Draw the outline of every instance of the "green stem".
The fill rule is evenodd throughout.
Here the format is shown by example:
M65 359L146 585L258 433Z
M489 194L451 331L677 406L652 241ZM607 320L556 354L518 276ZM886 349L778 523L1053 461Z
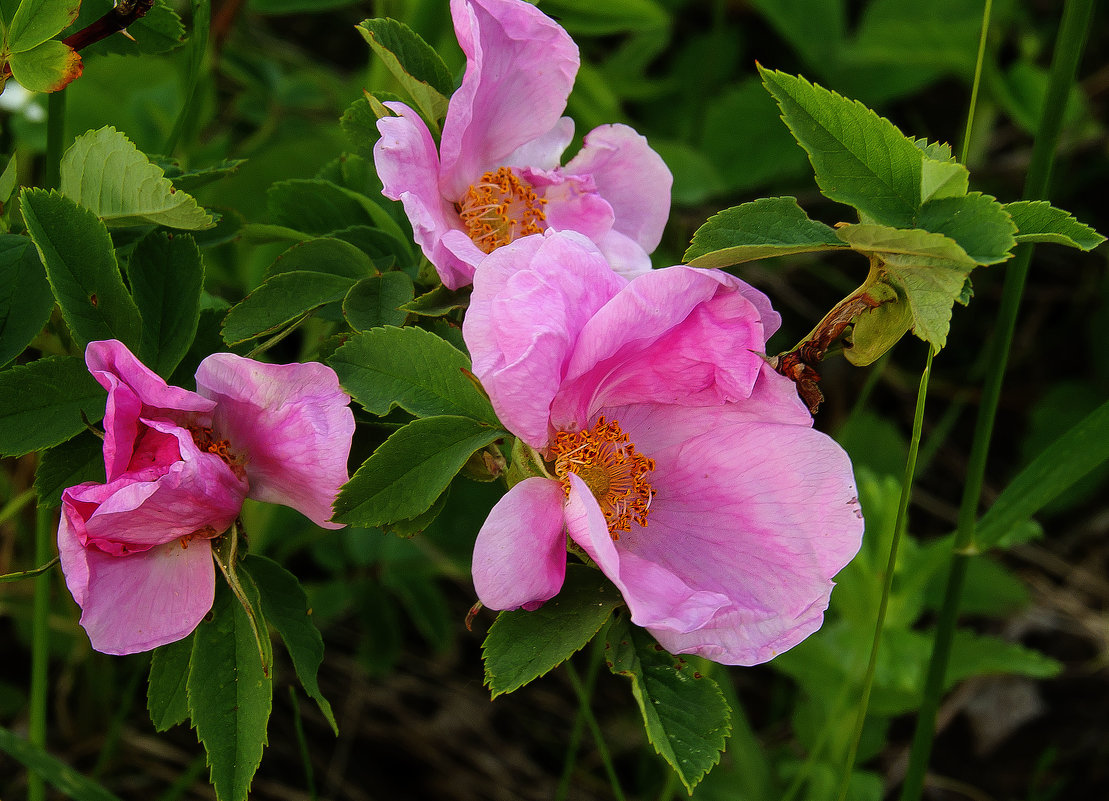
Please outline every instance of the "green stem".
M846 799L865 722L875 673L878 654L893 581L899 545L907 527L908 509L921 438L926 398L935 351L929 346L925 365L918 388L911 441L903 478L902 488L884 580L869 660L863 682L862 692L857 708L856 721L837 795L839 801Z
M21 511L36 495L36 490L32 487L12 498L0 509L0 525L11 519Z
M924 697L918 716L909 764L900 801L919 801L934 736L935 721L943 688L970 555L976 552L975 529L989 446L1022 295L1030 264L1032 247L1024 244L1006 270L1002 299L968 465L950 569L925 685ZM1046 198L1054 153L1062 125L1063 112L1084 46L1092 11L1092 0L1068 0L1065 6L1052 65L1047 95L1034 146L1023 197L1031 200Z
M302 723L297 695L294 687L290 685L288 689L293 713L294 730L305 774L306 784L310 798L314 801L318 798L314 778L314 774L307 741Z
M28 742L45 750L46 744L46 726L48 663L50 588L51 574L45 571L35 578L33 593L31 671L30 686ZM48 508L38 508L36 518L35 543L35 562L41 565L51 557L53 537L53 510ZM33 772L28 777L28 801L45 801L45 784L39 775Z
M565 801L568 795L582 735L585 724L584 714L580 705L568 741L565 759L554 801ZM587 674L584 683L584 693L587 698L591 697L602 659L601 646L602 642L599 637L595 642L591 651Z
M195 95L210 35L211 10L209 0L192 0L192 33L190 37L189 59L187 66L188 71L185 84L185 95L173 129L163 150L167 157L171 158L181 136L190 119Z
M570 683L578 697L581 714L590 730L595 742L598 753L610 782L614 797L619 801L626 801L626 797L622 790L609 752L599 725L590 707L590 696L570 661L564 663Z
M0 575L0 583L12 582L37 577L47 572L60 562L60 557L56 556L53 559L37 568Z
M60 184L60 164L64 143L65 133L66 100L65 91L61 90L47 95L47 136L44 169L43 185L47 189L57 189Z

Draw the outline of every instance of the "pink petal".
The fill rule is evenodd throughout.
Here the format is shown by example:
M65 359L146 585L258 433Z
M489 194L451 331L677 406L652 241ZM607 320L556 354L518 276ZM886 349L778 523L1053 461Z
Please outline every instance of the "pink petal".
M648 253L657 248L669 216L672 175L662 158L650 148L645 138L626 125L600 125L585 136L582 149L565 167L566 173L591 176L601 197L610 204L615 214L614 229L633 239Z
M340 389L335 371L320 363L276 365L262 363L231 354L212 354L201 363L195 376L200 394L217 402L212 426L244 458L251 498L291 506L324 528L342 528L341 524L330 523L332 504L340 488L348 479L347 463L354 429L354 420L347 395Z
M619 541L613 542L600 507L584 482L572 472L569 476L571 487L565 515L567 529L572 539L585 550L590 557L619 589L632 614L632 621L641 626L661 625L683 631L694 629L708 622L715 612L729 603L727 596L720 592L702 591L688 585L677 576L660 565L641 558L621 547Z
M80 598L73 592L82 607L80 623L86 630L93 648L104 653L121 655L146 651L184 638L192 632L211 608L214 598L215 578L210 541L196 538L185 547L175 541L140 553L119 557L104 553L93 547L84 551L84 569L87 573L87 585Z
M652 264L649 254L634 240L615 230L611 230L596 243L613 271L630 280L652 269Z
M598 195L590 179L565 174L560 170L542 171L527 169L522 172L527 181L540 192L545 202L544 211L547 225L554 230L571 230L579 232L595 242L600 241L612 228L614 216L611 206Z
M534 168L542 170L550 170L556 168L561 162L562 155L572 140L574 132L574 120L569 117L561 117L550 131L520 146L504 160L503 165L518 168Z
M496 413L509 430L534 447L543 447L547 443L549 408L565 372L565 366L580 331L592 314L626 282L613 273L589 241L571 232L526 237L494 251L483 261L474 278L474 289L463 325L463 334L473 361L473 370L489 395Z
M443 242L444 235L460 226L456 211L441 195L439 184L439 158L430 132L418 114L403 103L390 102L385 105L400 116L381 118L377 124L381 136L374 148L375 165L383 185L383 194L391 199L401 201L412 226L414 238L427 258L436 268L445 285L452 289L468 284L472 277L472 267L463 260L459 260Z
M168 384L145 366L118 340L93 341L86 346L85 359L91 374L109 392L104 421L105 436L104 451L107 479L111 481L124 473L132 460L134 443L139 435L139 416L171 420L181 423L194 420L204 425L213 405L195 393Z
M558 593L563 583L566 566L566 556L563 511L564 494L558 481L532 476L513 486L493 508L478 534L473 554L472 571L477 595L485 607L498 610L523 608L533 610Z
M503 166L516 149L548 133L559 123L579 65L578 48L563 29L532 5L514 0L452 0L451 9L458 41L468 62L460 88L451 96L441 138L442 192L450 200L460 199L467 189L483 172Z
M573 429L582 425L602 407L640 403L679 403L686 406L713 405L748 397L761 370L767 331L777 327L779 317L760 293L726 273L676 266L639 275L584 325L552 409L552 421L557 428Z

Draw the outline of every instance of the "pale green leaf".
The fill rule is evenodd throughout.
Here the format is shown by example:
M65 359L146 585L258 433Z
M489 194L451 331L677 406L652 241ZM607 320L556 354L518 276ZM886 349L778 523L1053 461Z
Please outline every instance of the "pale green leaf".
M10 52L15 53L29 50L54 37L64 29L76 18L81 5L81 0L21 0L7 31L7 44Z
M80 76L83 68L79 54L59 40L49 39L31 49L11 54L9 64L13 77L29 91L47 93L58 91Z
M1004 208L1011 216L1017 228L1016 238L1018 242L1042 242L1059 244L1087 251L1091 250L1104 242L1105 238L1089 226L1077 221L1070 213L1052 206L1047 201L1020 201L1006 204Z

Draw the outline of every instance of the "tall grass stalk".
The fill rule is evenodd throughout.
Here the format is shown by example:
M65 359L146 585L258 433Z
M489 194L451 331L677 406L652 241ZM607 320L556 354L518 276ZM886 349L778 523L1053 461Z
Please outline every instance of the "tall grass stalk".
M1033 249L1031 245L1021 245L1011 263L1006 267L1002 298L973 439L948 578L925 685L924 697L918 716L908 768L900 801L918 801L921 796L934 735L935 722L946 675L958 612L970 557L977 552L975 529L988 452L1017 317ZM1052 64L1047 95L1035 140L1023 195L1025 200L1046 199L1055 148L1059 137L1066 100L1077 70L1092 13L1092 0L1068 0L1065 6Z

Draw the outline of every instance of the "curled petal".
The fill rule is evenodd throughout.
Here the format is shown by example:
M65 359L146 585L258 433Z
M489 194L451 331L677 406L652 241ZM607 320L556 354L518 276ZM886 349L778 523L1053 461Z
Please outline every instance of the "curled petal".
M504 165L517 148L547 134L559 123L579 66L578 48L562 28L532 5L511 0L452 0L451 9L457 38L468 64L461 84L450 100L441 138L442 192L447 199L457 200L483 172Z
M473 360L473 370L487 392L500 419L515 434L535 448L546 446L550 405L565 372L565 365L581 330L591 315L623 286L625 280L614 274L590 242L571 232L526 237L494 251L482 263L474 277L474 289L462 331Z
M762 295L738 279L719 272L678 266L641 274L592 317L582 329L561 388L551 411L555 427L575 428L583 425L600 407L638 403L678 403L686 406L713 405L748 398L765 361L762 357L768 329L776 328L779 318Z
M600 125L585 136L582 149L565 167L566 173L591 176L599 194L611 205L615 215L614 229L632 239L648 253L658 247L670 210L672 175L662 158L647 144L647 139L625 124Z
M472 574L478 597L486 607L497 610L524 608L533 610L559 592L565 578L566 558L563 513L564 494L558 481L532 476L517 484L494 506L479 533L474 548Z
M293 507L324 528L342 528L340 524L330 523L332 504L340 488L348 479L347 463L355 424L347 395L340 389L335 371L319 363L277 365L261 363L231 354L212 354L201 363L195 376L200 394L217 402L212 426L244 460L252 498Z

